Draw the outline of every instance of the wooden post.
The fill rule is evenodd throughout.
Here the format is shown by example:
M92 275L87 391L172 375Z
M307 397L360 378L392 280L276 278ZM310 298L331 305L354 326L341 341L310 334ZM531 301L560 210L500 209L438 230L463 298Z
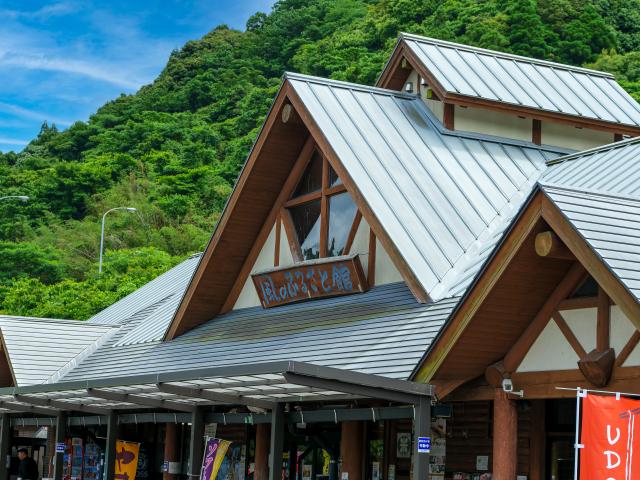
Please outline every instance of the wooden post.
M105 457L104 476L104 480L114 480L115 476L116 448L116 442L118 435L118 417L117 413L112 411L107 417L107 433Z
M496 480L512 480L516 478L517 472L517 415L516 402L508 398L507 394L500 389L496 389L494 398L493 433L493 478Z
M192 414L190 444L189 454L188 475L190 477L199 477L201 472L202 463L204 451L204 431L205 427L204 422L204 412L202 407L198 407Z
M284 408L283 404L278 404L272 409L269 464L269 480L282 480L283 453L285 428L284 415Z
M9 472L7 467L8 455L10 454L11 446L11 416L7 413L2 413L0 419L1 424L0 439L0 480L7 480L9 477Z
M168 471L163 473L163 480L177 480L177 473L172 473L173 469L173 464L179 461L178 434L178 425L175 423L166 423L164 445L164 461L168 463Z
M64 467L64 452L57 452L57 444L65 442L66 434L67 418L65 413L61 412L57 415L56 424L55 442L53 455L54 461L54 480L62 480Z
M362 462L363 452L363 423L359 421L346 421L341 423L341 432L340 455L342 460L341 471L339 478L343 478L344 473L348 473L348 480L363 480Z
M269 476L268 462L269 452L269 439L270 431L269 424L257 424L256 429L255 464L254 480L268 480Z
M532 401L530 437L530 443L529 476L530 480L545 480L545 453L546 431L546 414L545 412L546 400L542 399Z

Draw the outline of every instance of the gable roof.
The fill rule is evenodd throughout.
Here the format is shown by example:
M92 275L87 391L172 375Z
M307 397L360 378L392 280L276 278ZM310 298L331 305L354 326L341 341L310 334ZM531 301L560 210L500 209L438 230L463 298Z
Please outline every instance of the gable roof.
M624 197L581 191L573 189L544 186L542 188L545 193L566 217L572 225L605 264L640 304L640 198Z
M380 78L379 82L389 75L393 60L400 50L426 70L425 75L438 95L447 99L462 99L483 101L495 104L504 104L532 111L544 112L606 124L632 127L635 132L640 125L640 105L616 82L614 77L608 73L494 51L410 34L401 33L395 51Z
M168 298L177 295L182 295L192 276L200 260L201 254L195 254L171 269L152 280L140 288L99 312L88 320L89 323L96 324L117 325L126 321L135 313L146 309Z
M128 322L95 352L64 377L64 381L107 378L114 375L123 376L138 374L181 371L216 366L240 365L284 360L305 362L397 378L407 378L412 369L440 328L456 303L456 298L429 305L419 304L402 282L374 288L363 294L304 302L267 310L257 307L234 310L206 323L175 339L166 342L156 339L145 342L128 342L122 341L148 319L140 318Z
M394 261L417 298L424 300L451 297L450 286L458 283L457 262L468 263L467 254L475 256L474 249L516 212L545 167L545 162L566 153L566 149L538 146L531 143L477 134L446 131L420 98L399 92L297 74L287 73L274 103L206 250L165 337L173 338L219 314L242 267L242 260L247 258L261 228L269 227L286 179L309 132L345 184L368 223ZM281 123L279 113L287 102L297 111L297 122Z
M475 134L466 134L445 130L422 101L413 95L295 74L287 74L287 78L351 179L430 297L437 300L452 295L451 288L460 282L460 274L469 275L469 256L474 257L487 240L496 241L495 235L504 229L544 170L547 161L559 157L563 149L538 148L534 144Z
M550 167L541 178L542 183L592 192L640 197L640 137L631 139L592 149L556 159L549 162Z
M16 386L32 385L47 382L57 373L73 366L73 361L78 361L93 352L115 329L111 326L91 324L81 321L5 316L0 316L0 331L9 359Z

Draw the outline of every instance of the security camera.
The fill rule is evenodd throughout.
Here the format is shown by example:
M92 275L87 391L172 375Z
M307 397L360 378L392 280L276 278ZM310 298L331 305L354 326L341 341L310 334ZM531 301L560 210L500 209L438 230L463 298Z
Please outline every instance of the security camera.
M513 390L513 383L511 379L510 378L506 378L502 380L502 385L503 391L507 393L511 393Z
M502 381L502 388L505 393L522 397L524 396L524 390L514 391L513 381L509 378L504 378Z

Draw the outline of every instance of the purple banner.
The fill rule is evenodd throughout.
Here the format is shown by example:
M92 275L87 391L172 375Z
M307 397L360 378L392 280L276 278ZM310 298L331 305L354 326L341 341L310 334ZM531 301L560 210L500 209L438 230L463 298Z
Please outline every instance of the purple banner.
M200 480L215 480L222 461L231 442L215 438L211 438L206 441Z

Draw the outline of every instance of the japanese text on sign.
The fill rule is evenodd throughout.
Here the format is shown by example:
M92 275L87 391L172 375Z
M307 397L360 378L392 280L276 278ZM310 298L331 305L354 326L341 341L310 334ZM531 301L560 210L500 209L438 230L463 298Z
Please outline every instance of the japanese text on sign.
M342 258L342 259L311 263L254 274L252 278L263 307L267 308L312 298L316 298L341 295L365 291L366 287L364 277L358 257Z

